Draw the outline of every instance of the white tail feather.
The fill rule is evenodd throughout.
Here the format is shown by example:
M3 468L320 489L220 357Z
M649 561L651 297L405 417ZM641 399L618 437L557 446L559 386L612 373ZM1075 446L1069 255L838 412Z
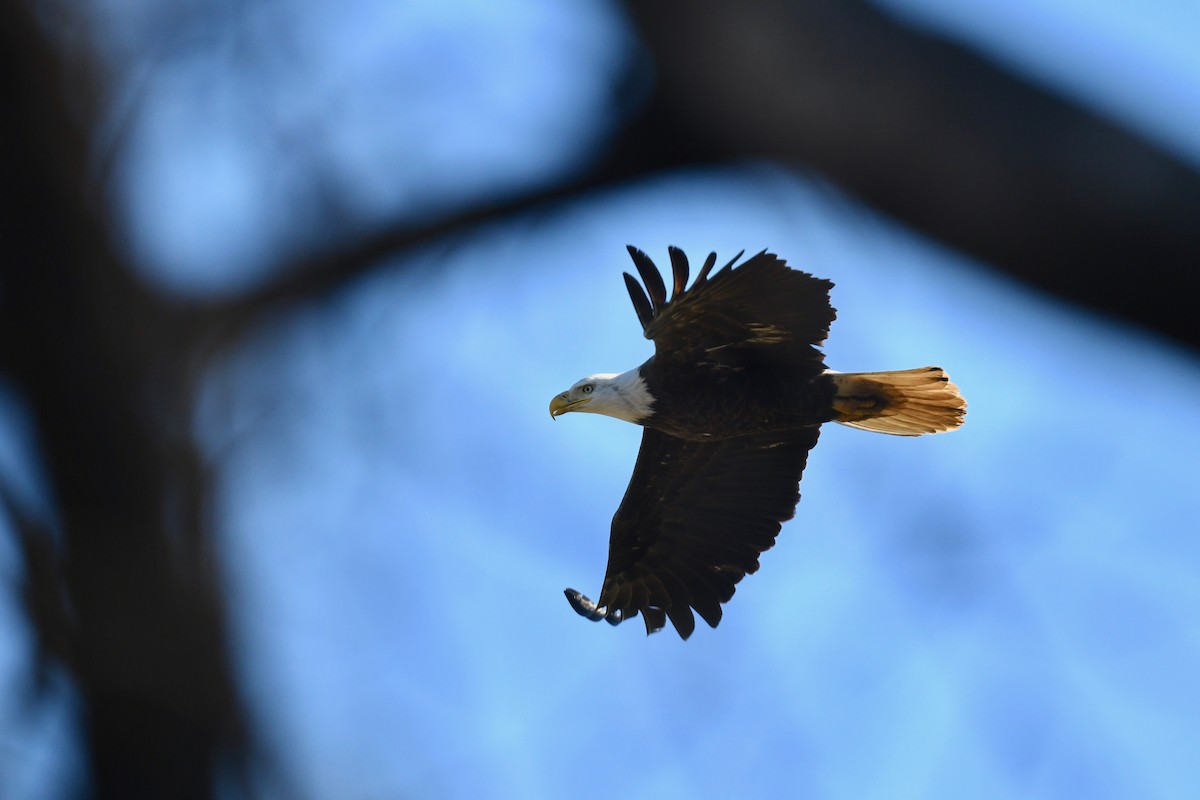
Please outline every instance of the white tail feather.
M855 428L888 434L912 436L954 430L962 424L966 411L966 403L958 388L938 366L910 370L860 373L828 373L838 389L834 401L835 421Z

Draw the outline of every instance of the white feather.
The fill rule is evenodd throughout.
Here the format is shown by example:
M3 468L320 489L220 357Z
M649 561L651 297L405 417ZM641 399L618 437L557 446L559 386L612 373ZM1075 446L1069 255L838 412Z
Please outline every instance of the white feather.
M649 391L637 368L623 373L607 373L591 375L577 382L570 390L571 397L578 397L585 386L591 385L590 402L573 409L582 412L597 413L636 423L642 422L654 413L653 406L655 400Z

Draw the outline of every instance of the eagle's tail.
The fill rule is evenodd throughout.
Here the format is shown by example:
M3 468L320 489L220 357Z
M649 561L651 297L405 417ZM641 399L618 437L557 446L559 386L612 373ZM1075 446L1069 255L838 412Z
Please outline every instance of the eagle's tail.
M883 433L912 436L953 430L961 425L966 412L966 403L959 390L940 367L925 367L911 370L859 373L827 373L838 387L833 403L834 421L856 428Z

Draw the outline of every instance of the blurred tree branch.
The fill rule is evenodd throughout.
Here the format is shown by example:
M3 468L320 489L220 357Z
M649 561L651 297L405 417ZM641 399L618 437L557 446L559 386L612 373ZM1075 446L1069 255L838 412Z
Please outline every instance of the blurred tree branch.
M656 117L666 123L659 135L666 141L692 140L698 160L754 153L816 170L885 213L1042 289L1200 346L1200 335L1190 309L1171 300L1178 288L1191 287L1200 252L1200 172L1103 119L988 62L970 51L899 23L868 3L851 0L756 0L740 3L666 1L626 4L659 67Z
M1191 286L1200 248L1200 171L1103 119L994 65L965 48L905 26L868 3L851 0L752 0L737 4L666 0L625 4L656 69L656 85L646 106L630 121L590 169L548 190L462 211L429 226L388 228L302 262L277 282L236 301L198 309L206 327L219 318L235 326L282 299L307 296L370 268L391 253L499 218L675 167L722 163L741 158L768 158L817 173L892 217L1041 289L1200 347L1200 333L1187 308L1170 300L1179 287Z

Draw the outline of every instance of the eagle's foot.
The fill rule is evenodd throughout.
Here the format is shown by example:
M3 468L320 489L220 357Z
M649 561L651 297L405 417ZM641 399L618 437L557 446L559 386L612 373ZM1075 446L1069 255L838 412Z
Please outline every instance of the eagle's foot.
M620 610L608 611L574 589L569 588L563 591L572 608L580 615L592 621L598 621L602 619L615 626L624 620Z

